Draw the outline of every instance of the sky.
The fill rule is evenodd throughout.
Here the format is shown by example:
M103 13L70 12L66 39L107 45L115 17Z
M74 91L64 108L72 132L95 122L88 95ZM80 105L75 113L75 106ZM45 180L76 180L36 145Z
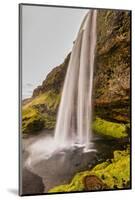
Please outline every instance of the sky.
M23 88L22 93L23 99L31 96L33 89L42 84L42 82L46 77L49 72L55 67L62 63L68 54L71 50L78 31L82 21L85 15L88 11L88 9L59 8L57 7L33 6L28 6L24 5L22 8L22 82Z

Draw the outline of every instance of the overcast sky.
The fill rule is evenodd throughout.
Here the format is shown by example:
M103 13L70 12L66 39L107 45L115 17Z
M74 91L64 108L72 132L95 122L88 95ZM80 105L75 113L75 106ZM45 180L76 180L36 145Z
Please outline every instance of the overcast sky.
M22 60L23 82L23 99L31 96L33 90L36 86L40 85L45 78L48 73L56 66L62 63L65 58L72 48L73 42L75 39L81 23L84 17L88 10L84 9L62 8L51 7L33 6L23 6L22 11Z

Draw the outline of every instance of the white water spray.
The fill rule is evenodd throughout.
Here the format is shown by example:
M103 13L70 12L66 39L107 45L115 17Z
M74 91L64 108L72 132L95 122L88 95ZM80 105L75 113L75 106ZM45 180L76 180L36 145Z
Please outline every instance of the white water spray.
M55 133L55 142L58 147L62 146L64 147L69 146L74 146L75 144L84 145L87 149L89 148L91 133L92 109L92 96L93 80L94 64L94 60L96 41L96 22L97 10L90 10L87 14L83 21L73 47L68 67L63 88L61 100L58 113L56 126Z

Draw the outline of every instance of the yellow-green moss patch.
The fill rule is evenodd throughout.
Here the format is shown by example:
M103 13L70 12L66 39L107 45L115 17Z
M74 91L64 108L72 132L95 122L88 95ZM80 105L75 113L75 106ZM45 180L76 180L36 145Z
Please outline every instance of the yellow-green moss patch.
M35 132L41 130L44 126L44 120L42 116L37 112L39 111L37 111L31 107L28 108L21 113L23 113L22 122L22 129L23 133L27 134L28 133Z
M29 107L35 106L37 105L44 104L46 105L48 109L53 110L55 110L57 107L60 101L60 95L52 91L50 91L45 93L44 93L40 95L35 98L29 103L23 106L23 108L24 110L28 108Z
M44 128L49 129L51 129L55 127L56 119L56 111L58 107L60 100L60 95L54 92L55 91L50 91L40 95L35 98L33 98L30 102L23 106L22 111L22 132L26 134L29 133L34 133Z
M123 124L107 121L97 117L94 121L92 125L93 130L97 133L105 136L110 136L116 138L123 138L128 136L127 132L127 128L125 124Z

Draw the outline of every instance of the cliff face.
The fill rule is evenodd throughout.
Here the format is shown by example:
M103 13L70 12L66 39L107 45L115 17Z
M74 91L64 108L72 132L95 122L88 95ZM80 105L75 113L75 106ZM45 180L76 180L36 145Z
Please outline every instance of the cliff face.
M99 11L97 19L97 45L95 63L94 93L95 105L100 108L100 114L103 117L116 120L125 122L129 121L129 117L130 109L129 111L130 93L130 64L131 66L130 59L130 12L116 11Z
M109 102L117 100L125 99L129 99L130 85L130 12L114 11L99 11L97 19L97 47L95 67L96 67L95 74L95 93L97 102L101 101L105 102Z
M112 11L102 10L98 11L97 22L97 41L95 61L94 83L93 96L94 116L98 116L107 120L128 123L130 120L130 65L131 65L130 60L130 12L124 11ZM51 71L43 82L41 86L40 86L34 90L33 95L30 101L23 106L23 132L25 133L33 131L33 122L33 114L35 120L40 121L40 125L38 130L45 128L49 129L54 128L56 120L56 116L60 99L63 84L70 56L70 53L65 60L63 64L55 68ZM26 111L29 109L29 112Z

